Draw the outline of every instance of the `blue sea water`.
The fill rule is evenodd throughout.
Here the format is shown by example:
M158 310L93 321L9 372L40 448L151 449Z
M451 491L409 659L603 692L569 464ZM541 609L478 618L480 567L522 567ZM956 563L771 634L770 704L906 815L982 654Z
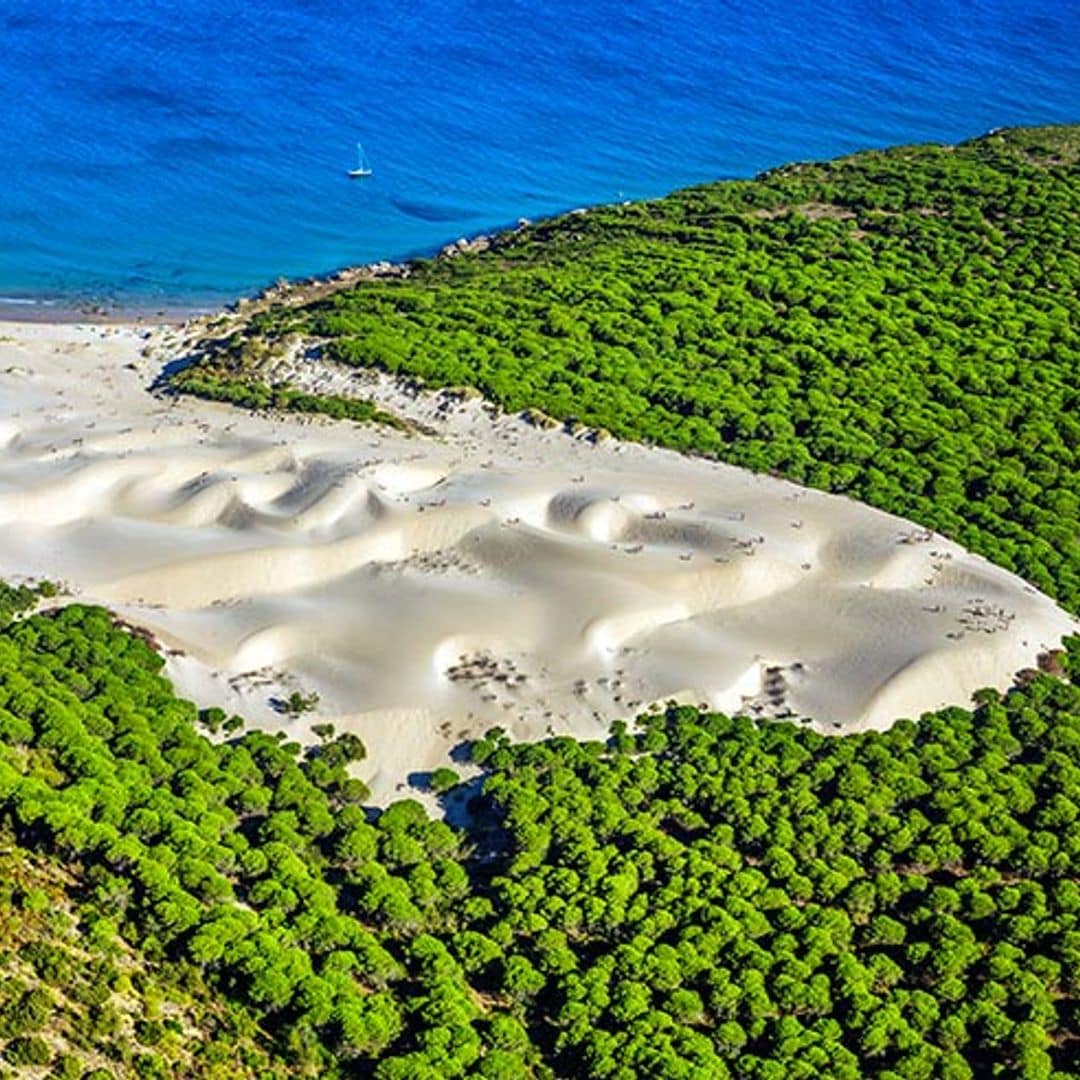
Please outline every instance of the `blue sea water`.
M281 276L306 276L346 265L424 252L459 236L589 203L648 196L713 178L748 175L776 164L902 142L963 139L999 125L1080 121L1080 2L1074 0L840 0L756 2L444 0L0 0L0 297L110 298L127 304L203 304L234 297ZM376 172L367 182L345 178L361 138Z

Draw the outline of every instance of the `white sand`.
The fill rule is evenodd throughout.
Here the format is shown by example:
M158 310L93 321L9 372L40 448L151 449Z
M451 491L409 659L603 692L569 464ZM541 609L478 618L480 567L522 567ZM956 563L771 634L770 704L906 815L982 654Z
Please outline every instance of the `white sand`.
M950 704L966 704L981 685L1002 687L1077 626L1065 613L1022 581L936 535L853 502L727 467L613 441L594 444L438 395L408 395L392 381L295 360L288 371L294 381L326 390L358 389L438 429L439 438L409 437L372 427L257 416L223 406L155 398L145 390L169 355L167 332L127 328L0 324L0 576L61 578L82 598L104 603L152 631L174 652L168 668L182 690L203 704L220 704L302 738L314 718L357 732L370 748L365 776L380 801L402 791L409 775L447 763L451 747L497 723L521 739L555 731L600 738L611 721L668 698L769 715L813 717L822 731L874 728ZM269 697L294 687L322 695L317 714L290 722L270 710Z

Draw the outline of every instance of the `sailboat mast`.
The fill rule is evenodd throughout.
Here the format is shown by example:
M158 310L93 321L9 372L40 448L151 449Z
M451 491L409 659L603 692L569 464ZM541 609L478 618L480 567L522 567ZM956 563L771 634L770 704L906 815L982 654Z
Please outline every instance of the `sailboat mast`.
M355 178L365 178L371 175L371 169L367 162L362 143L357 142L357 168L348 170L348 176Z

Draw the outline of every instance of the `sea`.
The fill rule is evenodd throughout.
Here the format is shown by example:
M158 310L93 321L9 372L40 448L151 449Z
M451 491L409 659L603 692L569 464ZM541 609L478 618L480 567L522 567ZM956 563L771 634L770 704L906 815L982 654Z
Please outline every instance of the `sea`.
M0 0L0 304L43 306L90 302L136 308L209 308L281 279L318 275L348 265L428 254L449 241L585 205L654 196L706 180L749 176L774 165L900 143L962 140L998 126L1080 121L1080 0L738 0L554 0ZM374 173L369 179L349 180L361 141Z

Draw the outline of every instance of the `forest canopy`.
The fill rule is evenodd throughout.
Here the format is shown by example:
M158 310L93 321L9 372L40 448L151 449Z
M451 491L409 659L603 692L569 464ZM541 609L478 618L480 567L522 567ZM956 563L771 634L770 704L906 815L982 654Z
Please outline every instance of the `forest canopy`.
M474 825L457 830L407 799L374 813L348 767L364 753L358 740L325 727L311 749L256 731L215 742L201 730L221 721L173 695L156 653L100 610L74 605L0 630L0 965L0 1061L50 1067L56 1076L373 1076L377 1078L522 1077L700 1078L1076 1076L1080 1008L1080 685L1036 671L1008 696L985 691L975 712L954 708L879 732L829 739L793 724L736 719L675 707L615 727L607 743L558 738L515 746L497 730L472 746L485 772ZM1080 639L1055 666L1080 671Z

